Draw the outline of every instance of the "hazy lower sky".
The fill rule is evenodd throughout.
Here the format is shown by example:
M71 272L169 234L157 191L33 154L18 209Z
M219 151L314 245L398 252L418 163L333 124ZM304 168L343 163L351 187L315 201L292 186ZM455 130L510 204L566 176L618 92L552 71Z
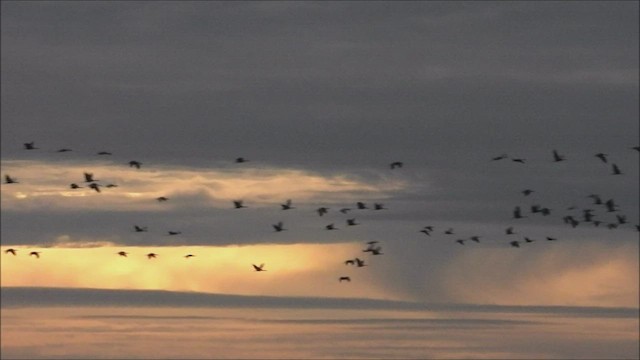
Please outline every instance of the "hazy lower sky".
M325 300L347 298L409 302L413 304L460 304L518 306L558 306L639 309L639 151L639 25L639 3L630 1L516 2L277 2L209 2L1 1L1 174L18 182L1 185L2 290L58 288L60 299L71 296L62 289L108 289L134 298L137 290L254 296L258 309L264 296ZM471 349L467 352L425 352L427 357L590 357L586 338L563 351L544 353ZM390 357L420 357L419 349L399 343ZM309 357L369 357L376 351L358 354L310 352ZM148 349L129 344L130 356L159 357ZM39 357L64 357L64 346L53 352L9 354ZM20 338L20 327L3 327L3 338ZM92 172L101 192L91 189L82 174ZM613 210L595 202L592 193L615 203ZM369 241L377 241L381 255L365 252ZM357 257L365 261L363 268L344 263ZM273 356L296 357L302 353L275 351ZM532 210L532 206L551 209L548 217ZM251 264L264 264L267 271L256 273ZM243 200L246 208L234 209L233 200ZM613 355L637 357L637 350ZM322 206L329 209L322 217L315 211ZM257 353L234 353L238 356L259 357ZM140 169L128 165L133 160L143 163ZM290 198L293 209L280 208ZM273 230L279 221L287 231ZM554 162L554 149L564 160ZM37 306L47 307L47 295Z

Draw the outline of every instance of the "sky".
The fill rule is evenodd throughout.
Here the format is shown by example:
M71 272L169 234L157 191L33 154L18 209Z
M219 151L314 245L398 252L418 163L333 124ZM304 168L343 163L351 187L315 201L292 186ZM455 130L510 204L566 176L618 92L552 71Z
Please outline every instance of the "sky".
M1 292L51 290L35 305L21 292L22 308L73 307L71 291L111 291L134 299L140 291L251 297L257 312L266 297L315 299L318 303L349 299L425 304L580 308L582 320L595 308L638 310L640 276L639 243L639 142L639 3L624 1L529 2L199 2L96 2L2 1L1 6L1 247ZM542 354L474 349L472 353L437 353L433 356L588 358L588 339L566 350ZM27 317L15 303L2 307L3 319ZM152 350L132 347L116 356L154 357ZM82 305L109 313L110 306L89 295ZM308 357L369 357L373 354L312 353ZM65 357L64 346L57 352L25 353L22 357ZM594 194L617 205L612 213L588 196ZM25 329L7 326L1 335L18 339ZM387 356L420 357L414 346ZM88 187L84 173L93 173L100 193ZM637 326L612 342L638 338ZM286 347L272 356L305 356ZM628 346L619 357L638 356L637 346ZM530 212L533 205L550 208L550 216ZM379 257L366 250L371 240L382 249ZM344 263L357 257L366 263L362 268ZM591 209L597 224L584 218L584 209ZM124 302L116 306L124 311L140 304ZM231 353L227 356L260 357L254 353ZM234 209L233 200L243 200L246 208ZM562 220L569 215L578 222L575 227ZM280 221L286 230L277 233L272 226ZM252 265L264 264L265 271L255 272ZM289 198L294 208L281 210ZM564 160L554 162L554 149ZM513 216L518 206L524 218ZM614 163L623 174L613 175ZM18 183L5 183L7 174ZM595 156L606 153L606 163ZM140 169L128 165L139 160Z

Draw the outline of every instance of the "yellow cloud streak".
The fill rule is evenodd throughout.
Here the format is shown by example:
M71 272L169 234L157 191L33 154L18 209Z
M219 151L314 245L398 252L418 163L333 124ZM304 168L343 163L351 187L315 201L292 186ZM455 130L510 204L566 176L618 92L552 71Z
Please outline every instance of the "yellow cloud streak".
M39 249L13 247L19 251L17 256L3 253L8 247L2 247L1 277L2 286L31 286L124 289L146 289L256 295L355 297L397 298L384 292L367 269L344 265L344 261L360 254L360 245L351 243L335 244L260 245L217 247L107 247L85 248L47 248ZM352 276L352 283L339 283L338 278L345 275ZM255 272L251 264L259 265L263 262L267 271ZM27 255L32 251L41 251L40 259ZM159 255L154 259L147 259L146 254L152 252ZM116 255L120 250L128 253L127 258ZM196 255L190 259L184 258L188 254Z
M104 163L51 163L36 161L12 161L6 160L1 162L5 174L18 178L19 184L3 184L1 188L2 194L1 205L6 208L26 211L44 206L62 208L120 210L163 210L171 207L172 201L158 206L155 199L161 195L173 199L188 196L196 196L208 206L221 207L231 207L231 200L245 199L248 206L270 206L290 198L297 202L307 201L324 202L386 197L386 193L406 188L407 184L399 179L383 179L376 182L369 182L344 175L325 176L301 170L268 168L202 169L164 167L133 169L123 165ZM101 188L101 194L87 187L83 175L85 171L93 173L102 185L111 183L118 184L116 188ZM80 185L80 189L69 189L71 182Z

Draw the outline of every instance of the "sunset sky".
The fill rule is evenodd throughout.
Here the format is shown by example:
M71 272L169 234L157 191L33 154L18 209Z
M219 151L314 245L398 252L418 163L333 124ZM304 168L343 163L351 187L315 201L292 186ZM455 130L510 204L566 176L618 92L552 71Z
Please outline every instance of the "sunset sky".
M638 357L639 241L639 80L639 6L637 2L437 2L101 2L2 1L1 46L1 212L2 358L426 358L541 358ZM268 340L253 332L222 351L227 338L210 326L217 321L238 333L257 324L278 335ZM190 353L180 352L179 341L162 353L156 347L172 336L190 341ZM366 346L359 333L376 329L380 348ZM59 326L87 341L46 335ZM615 212L594 203L593 194L615 202ZM487 327L503 342L471 334ZM319 341L335 342L340 333L350 340L329 349ZM89 188L84 173L93 173L101 192ZM379 256L364 251L372 240L382 249ZM550 208L550 216L530 212L533 205ZM363 268L344 264L355 257L365 260ZM584 326L600 327L597 335L577 331ZM455 339L462 335L474 337L468 348ZM128 337L114 338L119 325L127 328ZM585 209L591 209L596 224L585 221ZM154 333L147 342L135 340L147 331ZM419 327L420 336L399 340ZM243 200L246 208L234 209L233 200ZM316 342L302 335L323 332ZM560 346L552 339L575 339ZM133 160L143 163L140 169L128 165ZM565 160L553 161L555 149ZM280 208L290 198L293 209ZM513 217L518 206L524 218ZM613 163L623 172L614 176ZM260 273L252 265L266 264ZM5 175L18 181L7 185ZM119 349L103 350L116 342ZM274 231L280 221L286 230ZM143 321L146 330L134 330Z

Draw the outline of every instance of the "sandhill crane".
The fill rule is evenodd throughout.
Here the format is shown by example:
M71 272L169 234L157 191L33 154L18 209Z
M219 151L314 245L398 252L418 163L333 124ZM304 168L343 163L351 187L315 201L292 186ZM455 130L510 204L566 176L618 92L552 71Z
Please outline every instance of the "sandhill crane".
M250 161L242 157L239 157L235 159L235 163L244 163Z
M100 180L94 179L93 173L84 172L84 174L83 174L85 179L84 182L93 182L98 181Z
M559 154L556 150L553 150L553 161L556 162L564 161L565 159L565 157L564 156Z
M118 187L118 185L116 184L109 183L111 184L107 184L105 187L109 188L113 188Z
M117 253L119 256L123 257L127 257L128 253L124 251L121 251Z
M521 214L521 210L519 206L516 206L513 212L513 218L515 219L519 219L524 218L526 217Z
M288 210L296 208L292 206L292 201L293 200L289 199L283 204L281 204L281 209L284 210Z
M283 222L281 221L276 224L274 224L272 225L276 232L279 232L287 230L283 228Z
M236 209L245 208L248 207L243 204L243 200L233 200L234 208Z
M107 151L101 151L96 153L98 154L96 155L112 155L112 153Z
M194 257L196 256L192 254L188 254L184 256L187 260L188 259L192 257Z
M478 243L480 242L480 236L471 236L470 239L471 240Z
M259 272L262 271L267 271L264 267L265 264L264 263L259 266L258 266L254 264L252 264L253 267L255 271Z
M530 189L526 189L521 191L524 195L525 196L527 196L533 193L534 192L536 191Z
M517 241L511 241L510 244L513 247L519 248L520 247L520 243Z
M497 156L491 159L491 161L496 161L504 159L508 157L507 154L504 154Z
M40 252L34 251L33 251L28 255L33 256L34 256L39 259L40 257Z
M355 218L350 218L352 219L347 219L347 224L348 226L352 226L359 225L359 223L357 223Z
M89 184L89 188L90 188L94 190L99 193L101 192L100 188L99 188L101 185L97 183L91 183Z
M594 202L593 203L593 204L598 205L602 205L603 203L599 195L595 194L591 194L586 197L592 198Z
M390 167L392 170L396 168L402 168L404 164L402 163L404 162L397 161L390 163Z
M153 253L149 253L146 255L148 259L155 259L157 256L157 254Z
M454 233L454 232L453 228L451 228L447 229L444 233L444 234L449 235L453 235Z
M142 164L142 163L138 161L132 160L133 161L129 161L129 163L128 163L130 167L134 167L138 169L140 169Z
M12 248L8 248L10 249L6 249L5 252L7 254L11 254L15 256L17 255L17 250Z
M384 254L380 251L383 249L379 246L374 248L371 251L372 255L382 255Z
M339 278L339 282L341 282L345 281L349 282L351 281L350 277L346 276L342 276L340 277Z
M613 199L610 199L606 201L604 205L606 206L607 210L607 212L616 212L617 210L616 208L617 206L614 201Z
M460 245L464 245L465 241L464 239L460 239L456 240L456 243L459 243Z
M327 230L335 230L339 229L335 227L333 223L326 225L325 228Z
M322 216L328 213L329 208L325 207L321 207L316 210L320 217L321 216Z
M507 227L509 228L505 229L505 233L508 235L511 235L516 234L514 231L513 227Z
M528 237L524 237L525 242L530 243L535 241L535 240Z
M523 165L526 161L526 159L520 158L512 158L512 161L515 162L522 163Z
M156 200L159 202L165 202L169 200L170 199L164 196L159 196L161 197L157 197Z
M168 231L168 235L172 236L175 235L179 235L183 233L179 231Z
M73 150L72 149L66 148L62 148L58 150L55 152L61 153L65 152L69 152Z
M556 241L557 239L558 238L552 237L547 236L546 239L549 241Z
M14 178L13 178L9 175L5 175L5 184L11 184L18 183L18 181Z
M341 208L339 211L344 214L346 214L352 209L348 208Z
M595 157L599 158L602 162L607 163L607 157L608 155L604 153L598 153L594 155Z
M374 210L380 210L387 209L384 206L384 204L380 203L374 203Z
M357 267L361 267L368 266L365 263L365 261L356 257L355 259Z
M347 265L355 265L355 261L350 259L348 260L347 260L344 262L346 266Z
M75 183L71 183L70 186L71 189L75 189L82 188L82 187Z
M365 203L363 202L357 202L356 205L357 205L357 209L361 210L364 209L368 209Z
M136 225L134 225L134 231L137 232L147 232L148 230L147 226L143 227Z
M628 223L625 215L616 215L617 220L620 225Z
M33 140L32 142L26 143L23 144L25 149L28 150L32 150L37 149L39 148L35 147Z
M619 175L623 174L619 168L616 164L612 164L612 175Z

